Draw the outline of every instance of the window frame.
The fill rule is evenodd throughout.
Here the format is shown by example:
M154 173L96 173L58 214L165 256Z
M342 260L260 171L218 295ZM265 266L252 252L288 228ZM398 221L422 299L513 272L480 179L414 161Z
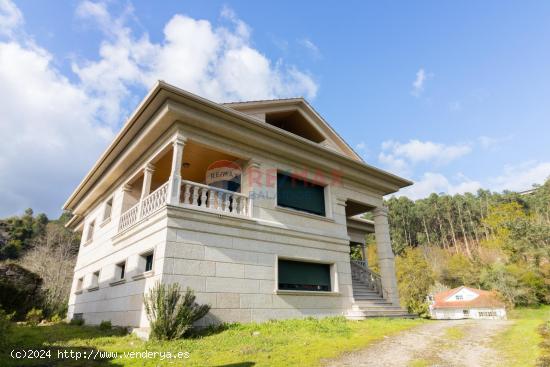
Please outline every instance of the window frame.
M332 220L332 216L331 193L330 184L314 180L309 178L294 174L288 170L281 169L277 169L275 182L276 190L275 205L276 209L291 212L291 213L314 217L319 219ZM324 214L321 214L306 210L279 204L279 184L278 186L279 175L283 175L287 176L291 179L299 180L307 183L321 187L323 190L323 194Z
M88 244L93 241L94 233L95 235L95 224L96 220L95 219L91 221L90 221L87 226L87 230L85 244Z
M115 264L115 281L121 281L126 279L127 271L126 266L127 268L127 260L125 260Z
M333 262L307 258L297 257L275 256L274 273L275 271L274 278L275 279L274 286L274 293L284 295L314 295L337 296L340 294L339 289L339 285L337 263ZM319 264L329 265L330 287L330 291L308 290L297 290L279 289L279 260Z
M87 290L89 291L93 291L99 289L99 282L101 274L101 269L93 272L91 276L89 288L88 286Z
M155 253L155 249L154 248L140 253L139 256L138 264L138 268L142 275L143 274L148 274L153 272L154 270ZM147 258L148 256L152 256L151 265L151 269L147 270ZM140 275L139 273L138 276Z
M114 201L114 195L112 195L105 201L103 209L103 216L102 225L106 224L107 223L111 220L112 216L113 205ZM108 215L107 217L107 209L110 208Z
M78 278L77 279L75 290L75 294L76 292L77 294L82 293L84 286L84 282L85 278L86 277L82 276Z

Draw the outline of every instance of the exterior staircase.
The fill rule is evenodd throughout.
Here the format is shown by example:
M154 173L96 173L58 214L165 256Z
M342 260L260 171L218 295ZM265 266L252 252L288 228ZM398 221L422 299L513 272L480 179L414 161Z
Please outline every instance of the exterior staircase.
M383 290L380 276L368 268L367 263L363 261L351 260L352 276L352 283L354 299L355 301L351 310L347 312L346 318L353 320L362 320L369 317L387 317L412 318L416 315L412 315L398 305L394 305L383 297Z

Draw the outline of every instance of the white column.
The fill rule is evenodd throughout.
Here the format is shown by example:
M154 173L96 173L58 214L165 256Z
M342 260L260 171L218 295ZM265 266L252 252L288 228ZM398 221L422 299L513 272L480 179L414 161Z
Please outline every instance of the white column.
M128 184L124 184L122 188L122 194L120 210L120 215L122 214L132 206L128 203L130 194L132 191L132 186Z
M374 218L375 234L377 246L378 259L382 284L384 291L384 296L395 305L399 305L399 298L395 268L395 263L393 251L391 245L390 233L388 219L388 209L385 207L378 207L373 210Z
M144 169L143 186L142 185L141 199L143 199L150 194L151 190L152 177L155 169L154 165L148 163Z
M167 200L168 204L173 205L179 205L180 199L181 174L182 160L183 156L183 152L186 140L183 136L178 135L174 140L172 144L173 146L173 154L172 159L171 174L169 179L168 188L168 196Z

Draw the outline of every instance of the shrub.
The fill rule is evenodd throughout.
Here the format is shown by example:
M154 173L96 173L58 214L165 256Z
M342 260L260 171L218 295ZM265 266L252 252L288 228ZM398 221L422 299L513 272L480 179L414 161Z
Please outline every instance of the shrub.
M50 320L53 323L59 323L63 322L63 318L58 314L56 314L52 316Z
M110 320L102 320L99 326L100 331L101 330L110 330L112 329L112 325Z
M147 316L150 323L151 333L151 338L161 340L171 340L183 337L186 332L190 329L193 323L206 315L210 309L210 305L198 305L195 301L196 297L191 289L188 287L182 297L180 285L176 283L168 285L157 282L153 288L149 290L148 294L144 296L144 303Z
M14 314L7 314L1 307L0 310L0 350L2 350L6 344L8 339L8 335L11 327L11 320Z
M428 305L426 302L426 297L434 283L434 276L429 264L424 257L421 248L410 248L403 251L401 255L397 257L396 262L397 274L399 290L402 305L407 307L408 312L420 315L424 317L428 316Z
M26 321L32 326L35 326L39 324L43 317L43 311L40 309L33 308L27 313L26 317Z
M81 326L85 324L85 320L82 318L74 318L70 320L70 325L72 325Z
M38 307L42 304L41 293L41 287L42 281L40 277L32 272L14 263L9 263L5 264L0 264L0 304L6 312L11 313L15 311L14 320L23 320L28 311L34 307Z

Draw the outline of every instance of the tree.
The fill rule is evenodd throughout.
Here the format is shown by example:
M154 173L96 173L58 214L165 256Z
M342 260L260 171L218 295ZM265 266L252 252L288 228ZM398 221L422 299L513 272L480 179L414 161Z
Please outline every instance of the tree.
M34 239L32 250L27 252L20 261L21 265L40 276L43 282L42 289L44 308L47 315L60 314L64 314L66 310L72 279L74 265L79 246L79 238L74 232L67 230L64 226L57 222L51 222L47 224L43 235Z
M433 273L420 248L407 248L396 260L396 268L400 298L403 305L406 306L409 312L423 315L427 314L428 306L426 302L426 298L430 289L435 284Z

